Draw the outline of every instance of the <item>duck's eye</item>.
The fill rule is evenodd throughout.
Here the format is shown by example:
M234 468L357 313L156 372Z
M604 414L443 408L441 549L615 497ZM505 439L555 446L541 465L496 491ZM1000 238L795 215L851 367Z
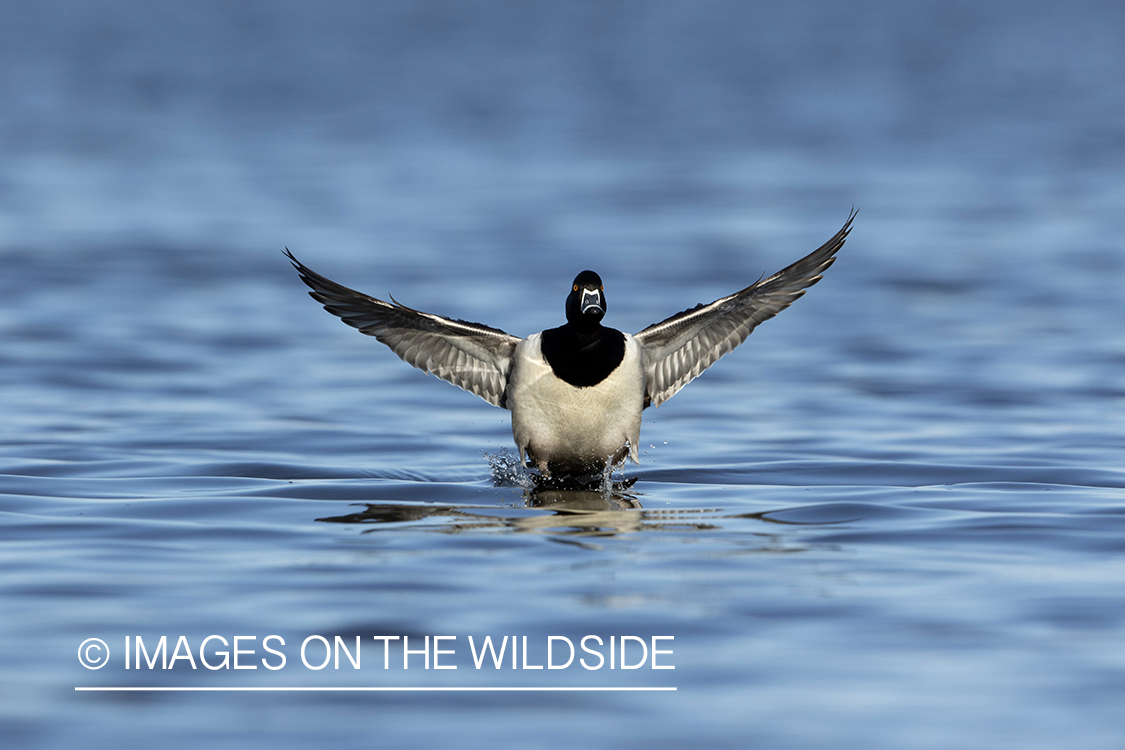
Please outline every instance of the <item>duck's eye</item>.
M579 287L578 286L576 283L573 287L573 291L577 292Z
M599 291L604 291L604 286L602 285L599 286Z

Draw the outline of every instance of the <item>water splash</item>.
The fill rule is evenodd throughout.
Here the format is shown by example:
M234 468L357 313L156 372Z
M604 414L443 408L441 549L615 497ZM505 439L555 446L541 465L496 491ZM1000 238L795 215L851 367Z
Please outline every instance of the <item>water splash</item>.
M494 485L498 487L514 487L534 492L546 489L580 489L596 491L607 497L629 491L637 478L627 479L621 476L626 459L614 464L609 459L602 471L579 476L543 477L537 470L523 465L516 453L509 449L503 448L496 453L481 452L488 464Z
M605 467L603 471L599 490L604 496L608 497L621 491L626 485L624 478L620 477L615 483L614 474L621 474L627 461L627 456L623 457L618 463L612 463L612 455L607 460ZM631 486L630 482L627 486Z
M536 485L535 480L538 475L523 465L519 458L511 449L502 448L498 453L481 452L488 464L494 484L499 487L516 487L528 490L534 489Z

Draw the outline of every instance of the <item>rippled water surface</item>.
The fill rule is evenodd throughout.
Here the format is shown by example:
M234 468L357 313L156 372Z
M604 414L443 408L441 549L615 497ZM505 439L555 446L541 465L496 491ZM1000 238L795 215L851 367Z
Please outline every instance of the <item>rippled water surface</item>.
M49 11L15 3L1 49L8 112L0 117L0 385L0 733L6 747L672 747L1119 748L1125 732L1125 185L1125 60L1117 5L1092 3L1061 17L1048 3L987 10L920 4L909 14L875 2L843 16L827 2L788 12L741 4L662 4L512 12L484 3L478 14L432 4L340 6L331 17L281 3L234 12L123 3ZM531 491L515 469L508 414L414 369L319 309L280 252L286 245L314 270L371 294L524 335L560 324L568 280L588 266L605 278L611 325L630 332L778 270L833 235L854 203L860 210L851 239L819 285L665 405L645 412L640 465L625 465L614 491ZM125 664L126 639L199 649L210 635L241 639L243 669ZM542 666L585 635L670 650L634 669ZM453 688L458 691L84 692L86 687ZM343 651L323 670L301 664L301 642L314 634L363 653L359 670ZM520 661L475 667L468 637L520 643ZM88 637L109 646L109 666L88 671L75 656ZM284 638L285 667L266 669L263 638ZM306 655L315 667L327 653L315 638Z

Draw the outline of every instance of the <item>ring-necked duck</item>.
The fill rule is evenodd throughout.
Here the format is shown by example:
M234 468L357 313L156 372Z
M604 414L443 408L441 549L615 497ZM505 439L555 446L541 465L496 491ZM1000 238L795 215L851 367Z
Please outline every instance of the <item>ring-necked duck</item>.
M574 280L566 302L566 324L521 339L494 328L410 309L391 298L389 303L344 287L306 268L286 249L287 255L318 302L349 325L389 346L402 360L512 412L513 435L522 460L538 468L543 475L586 473L630 457L636 463L642 410L662 403L744 341L758 324L781 312L819 280L848 236L855 213L854 209L841 229L824 245L785 269L725 298L678 313L632 336L600 324L607 310L602 278L592 271L583 271Z

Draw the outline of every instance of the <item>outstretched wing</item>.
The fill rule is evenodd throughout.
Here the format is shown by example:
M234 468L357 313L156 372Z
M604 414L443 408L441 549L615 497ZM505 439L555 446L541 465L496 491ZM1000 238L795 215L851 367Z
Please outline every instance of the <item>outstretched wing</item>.
M802 296L807 288L821 279L821 274L834 262L836 253L844 245L856 213L854 208L843 227L824 245L787 268L736 293L713 302L679 313L636 334L635 338L642 345L645 365L645 406L658 406L744 341L759 323L776 315Z
M304 266L286 249L285 253L311 290L310 295L347 324L387 345L404 361L479 396L493 405L502 406L513 352L520 339L495 328L413 310L394 301L388 303L335 283Z

